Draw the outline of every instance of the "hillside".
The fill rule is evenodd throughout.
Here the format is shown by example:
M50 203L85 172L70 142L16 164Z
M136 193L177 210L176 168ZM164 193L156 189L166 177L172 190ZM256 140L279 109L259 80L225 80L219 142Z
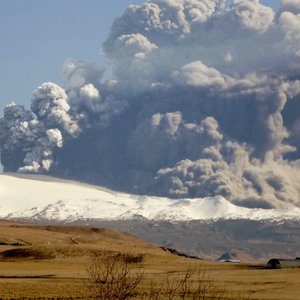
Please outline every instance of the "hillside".
M88 299L90 277L87 271L93 265L96 252L103 254L103 266L110 257L130 258L131 277L135 274L142 274L142 280L139 285L134 299L149 299L153 283L160 300L164 299L163 293L170 293L170 285L166 284L167 279L174 287L178 285L188 270L195 267L196 272L190 273L193 284L188 288L192 289L197 283L204 279L210 288L206 291L215 296L219 293L219 299L251 299L298 299L300 288L298 283L299 269L265 270L264 265L242 264L228 264L191 259L173 254L158 247L140 240L133 236L108 229L98 229L89 227L73 226L41 226L30 224L7 221L0 221L0 299ZM241 257L244 253L234 252ZM275 294L273 289L277 289Z
M95 249L100 250L109 250L111 247L115 251L124 251L132 249L141 253L152 253L160 256L163 252L158 247L139 239L132 235L115 231L105 228L97 228L78 226L43 226L2 220L0 223L0 238L1 252L20 247L23 249L41 249L45 248L56 256L67 256L88 255L92 253ZM64 249L68 249L65 254Z
M281 221L263 220L259 221L251 220L227 220L221 219L216 221L207 221L195 220L187 222L153 221L131 220L109 221L100 221L90 220L89 225L94 226L112 228L118 230L122 230L135 235L149 242L155 243L166 247L175 248L179 251L192 255L196 255L208 260L216 260L226 252L237 251L243 252L242 262L248 262L255 261L266 262L270 257L293 258L300 256L300 223L297 221ZM74 224L83 224L79 221Z

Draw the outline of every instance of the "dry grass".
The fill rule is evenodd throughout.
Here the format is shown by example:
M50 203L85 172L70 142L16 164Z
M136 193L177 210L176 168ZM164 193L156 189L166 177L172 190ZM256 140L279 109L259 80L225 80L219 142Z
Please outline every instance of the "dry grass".
M227 264L192 260L173 255L128 235L108 230L96 230L80 227L41 227L9 222L0 222L0 240L4 240L7 245L0 245L0 254L11 249L33 253L38 250L38 256L0 256L0 299L78 299L82 298L83 285L87 284L89 276L86 269L89 264L91 256L99 250L111 253L122 253L123 259L129 251L137 262L127 261L135 268L142 263L143 280L138 284L136 299L171 299L168 295L168 290L179 297L191 290L202 289L206 286L199 287L200 278L204 276L204 281L221 294L223 298L234 299L299 299L300 291L299 279L300 275L300 269L267 270L259 266ZM10 245L10 241L22 240L24 245ZM193 299L190 293L186 299ZM49 256L43 257L45 253Z

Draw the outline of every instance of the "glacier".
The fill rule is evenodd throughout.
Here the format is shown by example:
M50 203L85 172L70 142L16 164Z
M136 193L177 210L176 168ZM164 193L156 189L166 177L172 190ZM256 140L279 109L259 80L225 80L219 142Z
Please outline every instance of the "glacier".
M220 196L201 198L194 198L172 199L161 197L133 195L110 190L73 181L68 181L41 175L0 174L0 218L5 219L43 221L72 222L79 220L127 220L136 219L180 221L203 220L237 219L256 220L300 220L300 208L290 205L284 208L276 209L254 209L237 206Z

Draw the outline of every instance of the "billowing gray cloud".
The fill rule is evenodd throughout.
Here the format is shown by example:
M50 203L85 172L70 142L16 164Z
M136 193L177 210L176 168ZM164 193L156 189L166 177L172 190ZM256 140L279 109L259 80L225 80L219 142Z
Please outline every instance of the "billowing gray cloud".
M41 137L36 140L32 151L27 153L24 159L25 166L18 169L19 172L34 172L32 173L40 172L49 171L53 163L53 156L52 158L53 150L51 149L60 148L63 146L63 138L61 133L59 129L55 128L56 129L50 129L46 130L45 136Z
M63 66L63 77L67 89L75 89L83 86L87 84L93 84L97 86L99 84L102 77L104 73L105 69L97 64L79 60L71 59L67 59Z
M78 134L79 129L76 123L69 114L70 108L68 97L66 93L62 88L55 84L51 83L44 83L33 92L31 105L31 109L36 115L38 120L42 121L45 125L46 128L51 128L56 127L62 129L71 135L75 135Z
M232 202L249 207L280 207L291 204L300 206L300 132L300 6L298 0L282 0L277 12L261 4L259 0L235 0L226 8L224 0L149 0L141 5L130 5L123 15L113 23L110 34L102 47L103 52L113 62L113 76L111 80L103 81L104 68L96 64L72 59L66 60L63 69L64 88L52 83L45 83L33 92L31 112L15 104L5 107L4 116L0 121L0 144L1 158L5 171L44 172L55 175L70 177L137 193L147 193L175 197L200 197L222 195Z
M227 31L229 23L232 29L232 30L241 34L244 33L254 31L252 32L261 33L266 32L273 22L274 17L274 13L272 9L268 7L261 5L258 0L234 0L233 3L220 19L220 21L224 24Z
M215 120L211 117L207 117L198 124L190 123L185 123L180 112L174 112L163 115L158 113L141 123L133 133L129 142L129 154L132 155L132 160L136 162L142 169L157 170L166 165L172 165L184 158L188 158L196 159L200 157L202 149L218 143L222 138L222 134L218 132L218 126Z

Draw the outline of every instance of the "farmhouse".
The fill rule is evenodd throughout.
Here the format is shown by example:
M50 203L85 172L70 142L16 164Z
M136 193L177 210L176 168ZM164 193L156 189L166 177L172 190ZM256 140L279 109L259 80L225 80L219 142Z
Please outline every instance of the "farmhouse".
M300 258L297 257L296 259L270 259L267 264L267 268L272 269L290 268L300 268Z
M227 252L229 253L225 253L216 261L223 262L239 263L241 262L239 258L238 260L238 253L234 252Z

